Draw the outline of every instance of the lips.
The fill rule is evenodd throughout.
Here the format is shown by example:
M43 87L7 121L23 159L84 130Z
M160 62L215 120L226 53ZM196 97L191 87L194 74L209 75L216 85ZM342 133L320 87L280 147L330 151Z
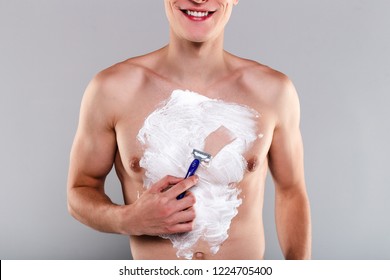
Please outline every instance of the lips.
M186 9L181 9L182 12L189 18L193 20L204 20L210 17L215 11L198 11Z

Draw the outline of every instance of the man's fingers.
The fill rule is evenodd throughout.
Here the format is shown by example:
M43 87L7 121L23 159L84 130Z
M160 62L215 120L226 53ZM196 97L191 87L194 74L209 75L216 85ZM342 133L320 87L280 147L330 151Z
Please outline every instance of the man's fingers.
M188 208L192 207L196 202L196 198L195 197L191 192L187 192L184 198L179 200L176 200L176 203L178 211L182 211L187 209Z
M182 223L181 223L173 225L174 226L169 227L168 231L169 234L180 233L184 233L189 232L193 230L193 221L188 222Z
M178 212L180 213L175 214L177 221L177 223L186 223L190 222L194 220L196 216L195 210L192 206L191 208L189 208L184 211Z
M179 182L183 180L183 178L174 177L174 176L167 175L159 181L154 184L150 189L151 192L161 192L165 189L171 185L175 185L179 183Z
M167 193L169 193L170 198L175 198L186 191L187 190L194 186L198 182L198 178L195 174L194 176L188 177L187 179L183 180L179 183L178 183L167 191Z

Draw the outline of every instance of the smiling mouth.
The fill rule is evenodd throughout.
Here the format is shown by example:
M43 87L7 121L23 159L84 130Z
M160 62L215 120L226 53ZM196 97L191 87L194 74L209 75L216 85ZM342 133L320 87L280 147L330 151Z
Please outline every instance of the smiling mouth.
M186 16L192 18L190 19L199 20L205 19L211 16L215 11L197 11L181 9L181 10Z

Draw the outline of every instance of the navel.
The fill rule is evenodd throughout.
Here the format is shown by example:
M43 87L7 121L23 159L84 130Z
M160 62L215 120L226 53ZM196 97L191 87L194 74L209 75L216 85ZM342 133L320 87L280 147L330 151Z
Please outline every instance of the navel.
M249 172L253 172L257 169L258 165L258 161L257 157L253 157L247 161L247 169Z
M141 171L142 169L139 164L140 159L136 157L135 157L131 159L130 163L130 167L132 171L137 173Z
M203 260L205 257L204 253L200 252L196 252L194 255L194 259L197 260Z

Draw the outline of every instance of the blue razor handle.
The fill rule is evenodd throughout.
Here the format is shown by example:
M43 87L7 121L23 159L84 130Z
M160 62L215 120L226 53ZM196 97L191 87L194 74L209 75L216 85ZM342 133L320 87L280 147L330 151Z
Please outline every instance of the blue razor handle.
M198 159L194 159L191 164L189 168L185 177L186 180L189 177L194 175L200 163L200 160Z
M200 163L200 160L198 159L194 159L189 167L189 168L186 175L184 179L188 179L187 178L194 175ZM178 195L176 199L178 200L183 198L185 196L185 192L184 192L179 195Z

